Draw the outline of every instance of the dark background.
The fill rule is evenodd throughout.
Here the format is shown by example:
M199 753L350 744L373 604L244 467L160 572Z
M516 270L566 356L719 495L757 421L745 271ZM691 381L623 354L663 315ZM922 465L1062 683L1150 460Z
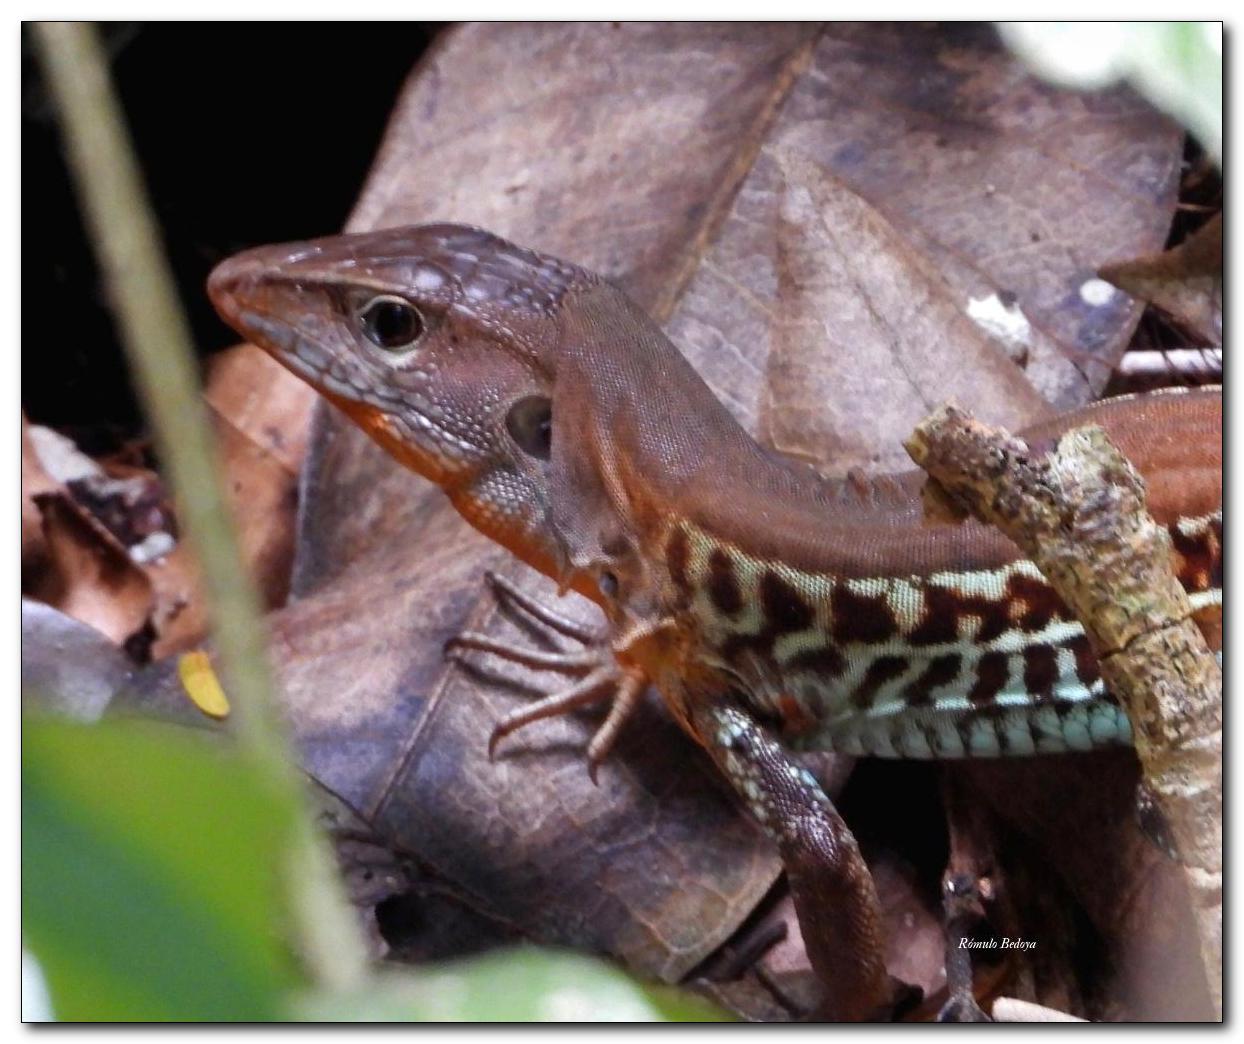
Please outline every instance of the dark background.
M333 233L342 227L364 181L400 86L440 27L426 24L111 23L102 27L115 81L200 352L206 354L237 342L237 336L215 317L202 287L214 263L245 246ZM29 420L65 431L89 454L106 453L143 433L143 424L65 164L56 117L27 33L22 31L22 401Z

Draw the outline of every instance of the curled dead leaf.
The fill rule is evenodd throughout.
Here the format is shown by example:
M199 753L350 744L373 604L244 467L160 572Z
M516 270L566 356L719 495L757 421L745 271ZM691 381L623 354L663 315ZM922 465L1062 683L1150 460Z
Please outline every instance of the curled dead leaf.
M156 600L150 580L112 533L65 492L38 493L33 499L40 512L50 563L30 592L33 596L86 624L143 659L151 644L151 618Z
M21 423L21 554L23 581L23 590L27 590L30 582L28 575L36 572L45 566L46 544L40 513L34 499L36 495L57 491L58 484L47 471L40 458L29 431L30 426L23 411Z
M1166 314L1196 342L1206 346L1222 346L1223 276L1223 222L1221 211L1182 243L1172 249L1102 266L1099 271L1101 277L1133 296L1149 302Z

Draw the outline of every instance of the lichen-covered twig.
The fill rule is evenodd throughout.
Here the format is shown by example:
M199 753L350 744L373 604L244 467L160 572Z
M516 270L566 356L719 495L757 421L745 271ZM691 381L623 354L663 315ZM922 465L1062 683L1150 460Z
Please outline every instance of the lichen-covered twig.
M1146 511L1144 481L1098 426L1066 432L1050 454L1034 453L1022 440L977 422L962 410L946 405L922 422L905 445L914 461L981 520L997 526L1030 557L1082 623L1098 658L1104 682L1129 713L1145 781L1170 831L1177 858L1185 870L1196 910L1202 958L1216 1009L1221 1013L1221 669L1194 620L1189 598L1173 572L1170 536Z

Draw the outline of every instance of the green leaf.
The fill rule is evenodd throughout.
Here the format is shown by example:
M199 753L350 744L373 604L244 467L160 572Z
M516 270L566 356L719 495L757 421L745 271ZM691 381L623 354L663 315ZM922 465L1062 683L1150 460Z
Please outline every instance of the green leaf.
M1119 80L1126 80L1158 107L1181 121L1198 139L1212 158L1222 164L1222 24L1217 22L1017 22L998 25L1003 39L1036 73L1056 83L1087 89L1104 87Z
M642 985L617 968L603 962L567 953L525 947L473 959L378 976L362 990L347 995L305 994L294 999L290 1017L312 1021L577 1022L727 1021L730 1016L690 993L667 987Z
M301 980L282 938L284 859L295 812L222 743L166 727L123 722L83 727L59 721L27 719L22 733L22 894L24 939L45 973L56 1017L65 1020L260 1020L280 1016L281 993Z

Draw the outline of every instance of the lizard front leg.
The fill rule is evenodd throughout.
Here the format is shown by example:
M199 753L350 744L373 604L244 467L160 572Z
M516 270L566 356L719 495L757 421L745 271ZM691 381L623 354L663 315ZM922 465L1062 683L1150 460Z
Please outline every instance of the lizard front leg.
M537 721L565 714L579 707L611 700L609 711L588 745L586 756L590 778L596 783L598 770L612 748L622 728L637 707L650 681L642 671L621 667L604 637L525 594L513 582L490 572L485 576L499 603L513 607L547 631L572 639L579 649L548 651L500 641L478 632L464 632L449 641L445 651L453 657L465 650L484 652L511 663L563 673L578 679L570 685L508 715L494 726L488 742L489 757L493 757L499 742L514 731Z
M824 1015L834 1020L861 1021L887 1017L893 1006L893 989L884 964L884 932L876 890L852 835L813 775L797 763L769 732L741 708L723 701L709 702L690 708L690 723L702 743L754 816L779 846L810 961L825 991Z

